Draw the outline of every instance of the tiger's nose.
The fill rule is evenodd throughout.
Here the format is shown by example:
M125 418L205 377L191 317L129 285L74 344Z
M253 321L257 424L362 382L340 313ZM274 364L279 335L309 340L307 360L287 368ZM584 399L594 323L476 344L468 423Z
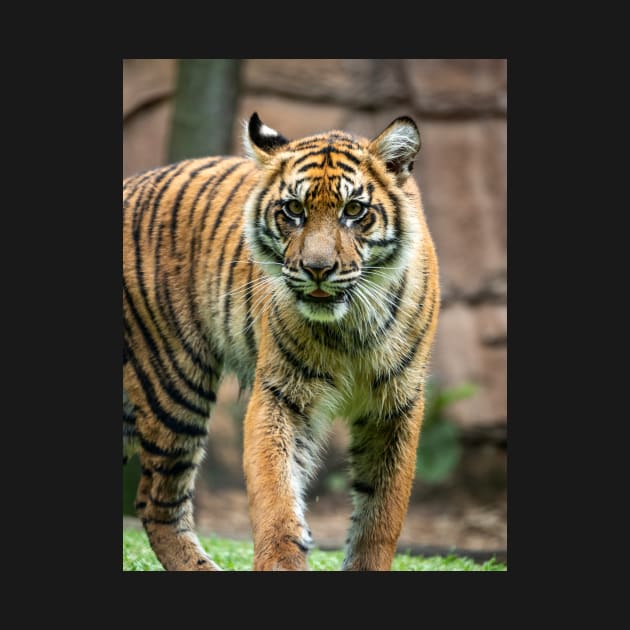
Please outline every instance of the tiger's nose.
M336 267L336 263L331 264L316 262L306 263L302 262L302 267L315 281L320 282L326 279L333 272Z

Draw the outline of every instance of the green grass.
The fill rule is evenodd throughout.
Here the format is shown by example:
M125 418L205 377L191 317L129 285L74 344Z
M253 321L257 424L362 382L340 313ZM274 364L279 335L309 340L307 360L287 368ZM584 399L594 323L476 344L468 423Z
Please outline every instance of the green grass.
M393 571L507 571L506 566L492 559L482 564L477 564L471 559L454 556L441 557L437 556L427 558L400 554L395 557L392 567ZM223 570L242 571L250 571L253 563L253 548L251 542L230 540L212 537L210 538L201 538L202 545L212 558ZM150 547L145 532L136 530L123 530L123 571L164 571ZM333 552L314 550L309 555L309 567L315 571L340 571L343 558L343 551Z

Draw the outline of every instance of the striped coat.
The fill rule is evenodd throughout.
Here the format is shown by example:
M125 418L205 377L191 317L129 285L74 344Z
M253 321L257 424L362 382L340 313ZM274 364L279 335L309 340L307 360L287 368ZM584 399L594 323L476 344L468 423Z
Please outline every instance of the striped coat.
M351 570L389 570L409 498L423 409L423 389L439 308L438 261L422 209L420 193L410 173L421 140L412 119L398 118L371 142L336 130L290 142L253 115L244 131L246 157L216 157L188 160L127 178L123 185L123 458L138 451L143 468L136 505L156 555L168 570L218 570L201 548L194 532L192 501L196 472L202 459L219 378L226 372L235 372L242 386L253 388L245 419L244 462L255 550L254 569L305 569L312 540L305 518L304 491L316 470L331 418L344 417L350 425L350 456L354 507L343 568Z

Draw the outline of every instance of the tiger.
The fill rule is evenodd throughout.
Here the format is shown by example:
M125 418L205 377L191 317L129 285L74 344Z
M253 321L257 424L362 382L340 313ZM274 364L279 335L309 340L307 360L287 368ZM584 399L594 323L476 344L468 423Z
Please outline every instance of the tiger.
M223 375L233 373L250 394L244 420L243 464L254 550L253 570L309 571L308 554L315 544L306 520L306 492L319 466L332 419L343 418L348 427L352 507L342 571L390 571L411 493L424 406L424 391L440 302L437 253L425 219L419 187L410 175L421 143L417 125L409 116L398 117L372 140L336 129L291 141L261 121L256 111L243 124L244 156L220 156L188 159L123 179L123 461L137 453L142 467L135 507L156 557L166 571L223 570L204 552L194 528L193 501L196 476L203 458L218 384Z

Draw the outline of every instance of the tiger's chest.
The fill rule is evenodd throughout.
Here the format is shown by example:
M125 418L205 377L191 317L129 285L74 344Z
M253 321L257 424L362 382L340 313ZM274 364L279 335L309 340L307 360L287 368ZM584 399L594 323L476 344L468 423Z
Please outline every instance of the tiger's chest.
M280 341L281 352L277 347L279 341L276 337L272 356L261 356L259 361L246 364L243 359L247 354L245 345L237 342L234 346L231 360L240 381L245 385L252 384L254 378L270 380L281 386L282 390L303 409L315 424L324 427L335 418L352 420L361 416L372 415L376 412L386 413L398 406L409 397L407 382L383 383L378 380L384 365L395 364L399 357L399 348L385 344L359 353L355 347L344 351L336 351L311 338L303 340L303 353L289 354L294 348L284 339L285 345ZM266 344L262 343L264 354Z

